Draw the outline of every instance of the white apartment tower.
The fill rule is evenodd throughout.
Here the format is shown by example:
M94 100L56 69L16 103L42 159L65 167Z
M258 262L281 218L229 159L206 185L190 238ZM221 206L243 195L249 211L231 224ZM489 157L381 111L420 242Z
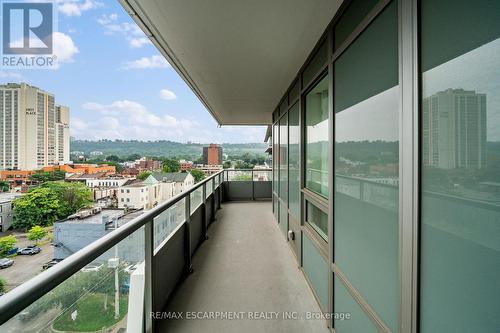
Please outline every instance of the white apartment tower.
M486 156L487 116L486 95L462 89L447 89L424 99L422 105L423 153L423 164L444 169L460 168L477 169L484 167Z
M67 162L69 158L69 108L61 106L55 106L55 96L36 87L24 83L0 85L0 170L32 170L51 165Z
M56 105L56 160L60 163L70 163L70 141L69 126L70 114L69 107L60 105Z

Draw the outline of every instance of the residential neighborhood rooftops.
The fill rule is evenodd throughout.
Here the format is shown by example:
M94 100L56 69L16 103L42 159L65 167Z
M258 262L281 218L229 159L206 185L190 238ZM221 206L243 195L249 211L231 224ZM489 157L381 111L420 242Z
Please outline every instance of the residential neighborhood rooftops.
M71 216L64 220L58 221L64 223L77 223L98 224L102 224L111 222L114 219L119 217L124 214L124 209L107 209L105 210L100 210L92 214L89 210L83 210ZM76 216L81 213L81 217Z
M98 173L85 174L79 173L71 175L68 175L65 179L69 181L74 180L79 180L94 179L98 179L106 176L107 173L105 172L96 172Z
M186 172L172 173L152 172L154 173L150 174L158 181L165 182L182 182L188 177L189 173Z

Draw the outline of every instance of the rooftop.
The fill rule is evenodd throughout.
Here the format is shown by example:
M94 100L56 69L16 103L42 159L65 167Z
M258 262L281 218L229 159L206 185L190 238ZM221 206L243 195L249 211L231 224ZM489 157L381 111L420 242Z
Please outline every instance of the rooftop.
M123 209L107 209L95 214L94 214L84 218L79 218L75 217L62 220L57 223L76 223L97 224L102 224L104 218L109 222L114 218L118 218L125 213Z
M152 175L156 180L164 182L182 182L188 177L189 173L185 172L171 173L153 172Z

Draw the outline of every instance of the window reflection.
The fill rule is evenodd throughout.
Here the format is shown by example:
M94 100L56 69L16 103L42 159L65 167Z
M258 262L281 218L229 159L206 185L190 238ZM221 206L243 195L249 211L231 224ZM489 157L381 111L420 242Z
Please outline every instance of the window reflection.
M500 322L497 311L500 307L500 212L500 26L498 18L500 2L480 0L457 6L451 1L443 1L438 4L433 1L427 0L422 2L423 31L422 36L422 60L424 71L422 75L422 151L421 304L421 322L422 332L499 332ZM448 26L445 30L435 28L444 24ZM450 33L461 38L456 40L450 37Z
M346 50L334 63L335 156L334 239L334 255L337 266L392 331L397 331L398 319L398 260L399 230L398 226L399 196L399 104L397 24L397 2L393 1ZM334 297L335 308L342 312L347 301ZM348 329L341 326L337 331L342 333ZM354 319L357 325L361 325L361 318Z
M306 145L305 149L306 167L306 187L311 190L325 197L328 197L328 157L329 153L328 148L328 77L324 77L306 96L305 116L306 132Z
M299 115L299 108L297 102L289 111L289 206L291 214L293 214L296 219L299 219L300 205L300 172L299 174L300 160L299 150L300 140Z

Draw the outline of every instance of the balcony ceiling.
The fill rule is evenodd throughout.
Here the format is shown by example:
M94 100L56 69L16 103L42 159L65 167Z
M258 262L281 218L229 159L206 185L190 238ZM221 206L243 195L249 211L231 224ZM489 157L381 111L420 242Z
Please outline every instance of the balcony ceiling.
M215 0L211 1L203 0L120 0L122 4L170 63L192 89L220 125L257 125L270 124L273 110L320 37L343 0Z

